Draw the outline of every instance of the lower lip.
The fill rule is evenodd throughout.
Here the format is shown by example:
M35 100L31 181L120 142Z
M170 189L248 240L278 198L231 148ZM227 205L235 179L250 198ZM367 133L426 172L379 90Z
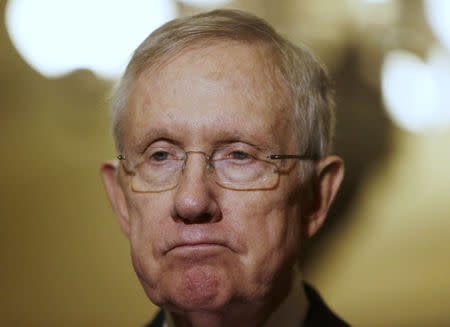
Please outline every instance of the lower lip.
M203 258L218 255L226 249L223 245L215 244L196 244L194 245L186 245L178 246L170 250L170 251L167 253L178 257L191 258L193 259L198 258Z

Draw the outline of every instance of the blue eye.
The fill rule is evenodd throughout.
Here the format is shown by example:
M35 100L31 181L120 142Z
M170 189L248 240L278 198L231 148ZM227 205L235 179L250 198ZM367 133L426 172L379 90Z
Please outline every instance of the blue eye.
M158 151L154 153L153 153L150 158L156 161L163 161L169 158L169 154L170 153L162 151Z

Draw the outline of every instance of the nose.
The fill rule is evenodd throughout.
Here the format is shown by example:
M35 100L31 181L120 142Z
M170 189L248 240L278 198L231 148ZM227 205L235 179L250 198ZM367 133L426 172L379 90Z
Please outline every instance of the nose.
M210 223L219 221L221 218L221 213L215 195L212 190L211 183L206 175L207 162L207 158L205 153L198 151L191 151L186 153L186 157L185 167L175 195L173 219L187 224L202 223Z

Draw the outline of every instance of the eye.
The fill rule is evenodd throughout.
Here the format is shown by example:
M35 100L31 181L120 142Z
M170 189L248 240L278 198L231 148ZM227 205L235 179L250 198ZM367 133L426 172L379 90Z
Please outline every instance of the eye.
M239 161L243 160L247 160L252 158L253 157L249 154L243 151L235 151L231 152L230 155L229 155L231 159L239 160Z
M157 161L162 161L167 160L170 154L168 152L162 151L158 151L151 154L150 159Z

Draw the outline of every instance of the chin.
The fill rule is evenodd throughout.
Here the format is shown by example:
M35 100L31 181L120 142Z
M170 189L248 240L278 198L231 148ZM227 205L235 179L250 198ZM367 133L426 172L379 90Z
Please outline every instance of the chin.
M232 282L225 272L217 269L217 267L211 266L196 266L184 268L177 271L168 272L164 277L157 289L146 293L152 302L162 307L175 311L216 311L226 307L232 301Z

